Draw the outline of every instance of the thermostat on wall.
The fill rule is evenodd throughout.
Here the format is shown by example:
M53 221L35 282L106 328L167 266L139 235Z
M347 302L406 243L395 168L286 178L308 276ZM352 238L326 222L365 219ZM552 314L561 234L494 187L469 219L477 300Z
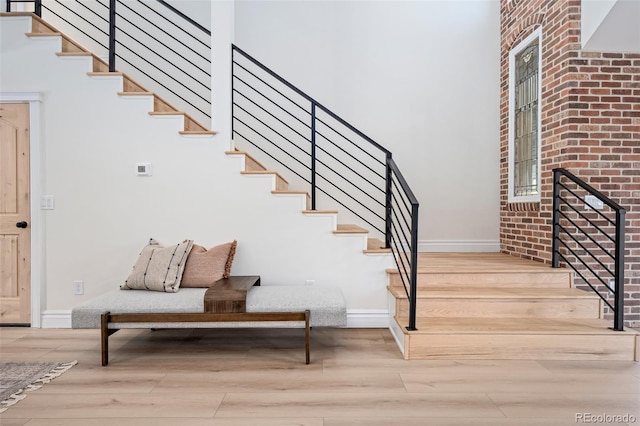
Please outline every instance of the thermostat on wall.
M136 166L136 174L139 176L150 176L152 175L151 168L151 164L149 163L137 163Z

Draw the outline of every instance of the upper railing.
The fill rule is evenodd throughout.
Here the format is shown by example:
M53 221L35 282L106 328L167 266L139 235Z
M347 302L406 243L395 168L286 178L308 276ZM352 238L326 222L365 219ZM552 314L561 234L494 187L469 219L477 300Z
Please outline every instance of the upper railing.
M624 329L625 213L625 209L565 169L557 168L554 173L553 222L552 259L553 267L559 267L561 260L575 271L582 281L598 295L613 313L614 323L613 329L619 331Z
M261 161L287 168L293 178L290 187L308 190L311 198L311 209L339 205L352 217L382 239L384 247L392 249L410 304L408 329L415 329L417 256L418 202L394 161L392 153L238 47L233 45L232 103L233 107L232 131L236 145L249 144L259 151Z
M179 109L186 112L203 125L209 127L211 118L211 32L163 0L136 1L130 0L7 0L7 12L12 11L13 4L32 3L35 13L108 62L110 71L122 71Z

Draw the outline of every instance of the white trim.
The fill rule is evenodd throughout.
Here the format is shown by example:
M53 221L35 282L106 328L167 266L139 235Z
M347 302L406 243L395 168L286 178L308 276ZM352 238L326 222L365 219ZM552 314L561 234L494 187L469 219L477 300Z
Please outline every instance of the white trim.
M47 310L42 313L42 324L41 328L65 328L69 329L72 327L71 314L71 310Z
M418 242L418 252L500 252L500 240L434 240L428 241L424 240Z
M43 272L43 221L40 205L40 199L42 194L41 169L42 160L41 155L41 109L42 95L37 92L0 92L0 102L8 103L10 102L29 103L30 121L30 199L31 254L31 327L40 328L41 322L42 294L45 294L45 285L46 281Z
M541 199L541 174L542 150L541 152L542 138L541 124L542 118L541 114L542 108L542 62L543 58L542 33L542 28L539 27L525 39L509 51L509 93L508 106L509 110L508 125L508 202L512 203L519 202L539 202ZM514 184L514 179L513 175L514 169L514 124L515 116L513 110L513 105L515 94L515 56L523 50L535 39L538 39L539 58L538 63L539 68L538 79L538 172L538 194L529 196L513 196Z
M351 310L347 310L347 328L389 328L389 314L388 310L381 310L377 309L367 310L358 310L355 309Z

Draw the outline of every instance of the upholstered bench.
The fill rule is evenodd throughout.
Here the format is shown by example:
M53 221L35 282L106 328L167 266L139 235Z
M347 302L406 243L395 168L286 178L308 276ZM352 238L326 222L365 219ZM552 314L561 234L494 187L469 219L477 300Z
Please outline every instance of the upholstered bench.
M304 286L259 286L259 277L231 277L220 281L221 285L240 278L246 281L253 278L255 282L246 290L246 306L242 306L242 312L217 312L211 306L207 307L205 301L209 293L215 293L215 288L181 288L177 293L168 293L142 290L112 291L80 304L72 309L72 328L101 328L102 365L108 365L108 337L119 329L132 328L214 328L218 327L279 328L305 328L306 363L310 363L310 327L340 327L346 325L346 303L340 288Z

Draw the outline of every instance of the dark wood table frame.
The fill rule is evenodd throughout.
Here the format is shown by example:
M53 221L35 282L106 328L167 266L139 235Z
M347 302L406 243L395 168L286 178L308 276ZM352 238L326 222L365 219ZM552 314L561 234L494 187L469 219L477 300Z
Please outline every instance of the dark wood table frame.
M120 329L108 326L117 323L157 323L190 322L214 323L219 322L252 322L285 321L305 321L305 344L306 364L310 364L310 311L298 312L246 312L246 295L251 287L260 285L260 276L238 276L220 280L207 290L204 297L204 312L200 313L121 313L113 314L106 312L101 315L101 340L102 366L108 366L108 338Z

